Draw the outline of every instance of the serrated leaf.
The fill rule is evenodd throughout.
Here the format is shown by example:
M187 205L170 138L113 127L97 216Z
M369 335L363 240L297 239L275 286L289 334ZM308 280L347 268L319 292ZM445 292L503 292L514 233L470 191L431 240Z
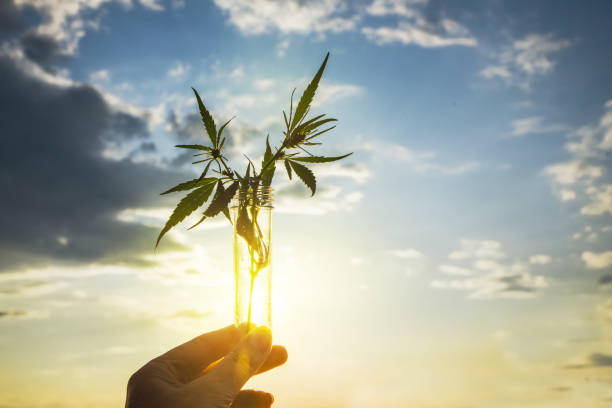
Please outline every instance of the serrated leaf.
M175 147L198 150L209 151L212 149L209 147L197 144L191 144L189 145L175 145Z
M293 157L292 160L300 162L313 163L320 163L331 162L343 159L343 158L347 157L353 153L350 153L342 156L332 157L315 156L303 157Z
M310 106L313 98L324 70L329 57L329 52L328 52L323 62L315 75L305 90L300 99L296 108L295 113L292 119L291 128L292 129L300 122L305 115Z
M312 135L309 135L306 139L306 140L310 140L323 134L335 128L337 126L333 126L331 127L326 129L322 131L320 131Z
M204 213L205 216L210 217L214 217L225 208L226 208L229 203L234 195L239 185L239 182L233 182L226 190L223 186L222 182L219 180L217 190L209 206Z
M337 119L333 118L327 118L319 121L313 122L306 126L304 126L302 131L307 134L315 130L319 127L325 124L333 121L337 121Z
M262 168L261 177L262 185L266 186L270 186L274 175L275 169L275 162L269 162L273 159L273 154L269 143L269 139L267 136L266 141L266 150L262 162ZM264 167L267 163L267 166L264 170Z
M288 129L289 127L289 122L286 115L285 111L283 109L283 115L285 124Z
M220 140L221 138L222 133L224 129L235 117L236 116L234 116L222 125L219 130L217 135L217 139Z
M205 203L214 188L215 183L209 183L187 194L179 203L166 223L159 235L155 246L157 247L162 237L172 228L188 216L199 207Z
M207 164L200 177L198 180L204 179L209 169L209 168L213 162L211 159Z
M164 195L169 193L174 192L189 190L196 188L196 187L200 187L207 184L216 182L217 178L204 178L202 179L194 179L180 184L160 194L160 195Z
M288 160L285 160L284 162L287 173L288 176L291 181L292 178L292 171L289 163Z
M312 171L305 166L293 161L289 161L290 164L293 170L296 174L312 192L312 195L314 195L316 190L316 179Z
M225 217L227 218L230 223L231 225L232 223L231 217L230 215L229 208L227 205L222 211Z
M217 146L216 139L216 127L213 119L203 103L196 89L192 87L197 100L198 105L202 120L208 135L213 145L213 146Z

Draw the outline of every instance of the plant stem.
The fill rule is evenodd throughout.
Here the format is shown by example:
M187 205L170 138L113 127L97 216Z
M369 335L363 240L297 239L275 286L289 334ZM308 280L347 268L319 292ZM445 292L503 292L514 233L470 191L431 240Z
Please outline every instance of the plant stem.
M252 299L254 284L255 275L252 272L251 275L250 285L249 296L248 315L247 322L247 326L250 326L251 320L252 303Z

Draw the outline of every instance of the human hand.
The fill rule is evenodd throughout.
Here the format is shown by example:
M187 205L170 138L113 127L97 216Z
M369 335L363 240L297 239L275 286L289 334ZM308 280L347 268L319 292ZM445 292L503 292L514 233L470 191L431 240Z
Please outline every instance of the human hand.
M147 363L130 377L127 388L126 408L226 408L230 407L235 408L269 408L273 401L272 395L262 391L246 390L240 391L250 377L283 364L287 359L287 351L283 346L271 346L271 331L264 326L256 327L252 326L249 332L247 324L237 327L232 325L219 330L203 334L171 350Z

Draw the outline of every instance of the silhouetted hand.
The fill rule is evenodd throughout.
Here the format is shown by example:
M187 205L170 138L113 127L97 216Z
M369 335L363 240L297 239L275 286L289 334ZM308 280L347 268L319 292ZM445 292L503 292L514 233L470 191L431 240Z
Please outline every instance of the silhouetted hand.
M183 344L150 361L130 377L127 388L126 408L226 408L230 406L234 408L269 408L273 401L273 396L262 391L246 390L240 391L250 377L283 364L287 359L287 353L284 347L271 345L271 331L263 326L257 327L251 326L250 332L245 324L237 328L232 325L216 331L206 333Z

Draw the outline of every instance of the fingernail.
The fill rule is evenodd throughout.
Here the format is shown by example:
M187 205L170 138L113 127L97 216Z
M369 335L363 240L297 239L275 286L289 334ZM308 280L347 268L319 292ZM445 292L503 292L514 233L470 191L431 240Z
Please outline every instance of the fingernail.
M258 327L249 334L249 338L248 340L249 346L253 348L262 353L268 352L271 347L272 340L272 336L271 332L268 328L264 326Z

